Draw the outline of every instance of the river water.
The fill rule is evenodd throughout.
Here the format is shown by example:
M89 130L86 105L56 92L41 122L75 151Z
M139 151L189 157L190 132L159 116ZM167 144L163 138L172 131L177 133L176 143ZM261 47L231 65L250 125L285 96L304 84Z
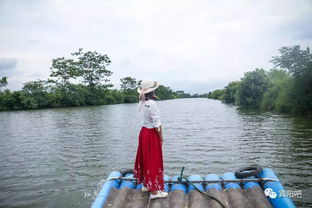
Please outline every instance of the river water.
M90 207L105 178L110 171L133 167L137 144L137 138L140 127L140 117L135 103L91 107L37 110L6 112L0 112L0 207ZM302 191L302 198L294 197L294 201L298 207L312 207L312 167L312 119L310 118L259 112L252 110L242 110L215 100L199 98L195 99L182 99L163 101L158 101L158 105L161 110L165 141L163 147L165 173L170 176L178 175L185 165L185 175L198 174L204 176L210 173L222 174L250 164L256 163L266 167L273 168L287 190L292 191Z

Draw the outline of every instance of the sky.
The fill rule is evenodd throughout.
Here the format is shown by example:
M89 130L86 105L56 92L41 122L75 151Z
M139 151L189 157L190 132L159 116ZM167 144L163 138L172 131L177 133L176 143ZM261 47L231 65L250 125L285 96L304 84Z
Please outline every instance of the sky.
M189 93L206 93L215 89L222 88L230 82L238 80L243 77L244 73L260 67L268 70L272 68L271 57L279 54L278 49L284 46L291 46L299 44L303 48L312 45L312 0L226 0L87 0L0 0L0 78L7 75L9 84L8 88L14 90L20 90L25 82L48 79L51 71L52 59L60 57L71 58L70 54L81 48L85 51L96 51L102 54L107 54L112 62L107 68L114 73L109 77L115 88L120 88L120 79L130 75L138 80L155 80L175 90L183 90Z

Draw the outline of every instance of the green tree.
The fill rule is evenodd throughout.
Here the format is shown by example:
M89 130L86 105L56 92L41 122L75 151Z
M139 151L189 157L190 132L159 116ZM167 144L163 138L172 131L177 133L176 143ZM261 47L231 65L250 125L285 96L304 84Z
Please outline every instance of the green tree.
M237 99L237 91L239 87L240 81L236 81L234 82L230 82L224 89L223 95L222 97L222 101L224 101L226 103L231 104L235 104Z
M2 91L4 92L0 91L0 111L9 110L8 106L7 105L8 100L11 95L11 94L10 90L6 89L7 90Z
M55 78L53 77L57 78L56 84L57 82L61 87L66 88L66 87L69 83L69 81L71 78L76 79L79 74L78 73L76 66L76 62L72 59L66 59L63 57L59 58L57 58L52 60L52 64L50 77ZM52 82L52 80L49 81Z
M175 97L173 92L171 88L170 87L166 87L162 85L161 85L157 88L156 93L156 95L162 100L170 99L174 99Z
M4 87L8 84L7 79L7 77L2 77L0 80L0 92L1 92L3 87Z
M23 97L22 93L21 91L17 91L11 92L10 90L6 89L2 94L1 92L0 102L1 106L0 107L1 110L16 110L25 109L22 101Z
M138 86L136 79L129 76L121 79L120 78L121 84L121 90L125 91L129 90L133 90L136 89L137 85Z
M103 55L95 51L93 52L89 51L84 53L82 48L80 48L78 52L72 53L72 55L76 57L78 61L75 61L75 66L78 72L79 76L83 76L83 83L84 83L91 87L98 86L103 82L105 83L109 82L109 81L108 77L111 76L112 72L107 69L107 67L111 62L111 61L107 55Z
M104 98L108 88L112 86L107 78L113 73L106 68L111 62L107 55L103 55L95 51L84 52L83 49L79 49L78 52L71 53L72 58L61 58L53 59L52 66L52 71L50 77L55 78L56 76L57 80L49 80L49 83L56 83L56 87L51 88L55 95L52 94L48 96L51 100L50 104L53 106L61 106L65 107L70 106L97 105L106 103L105 98ZM70 80L79 78L86 86L71 83Z
M174 93L175 98L189 98L192 96L188 93L183 92L185 91L179 90L175 92ZM192 97L200 97L198 96L200 95L196 94Z
M260 105L263 93L265 92L269 85L269 81L267 76L264 70L262 69L257 69L255 70L250 72L246 72L241 80L241 82L238 88L237 95L237 101L238 105L246 107L259 107Z
M296 46L288 47L283 47L279 49L280 55L278 56L273 56L271 62L275 65L273 66L278 67L283 69L287 69L290 73L296 77L301 77L303 74L303 69L307 67L308 64L312 62L312 55L310 52L309 46L306 50L301 50L299 45L294 45Z
M224 94L224 90L222 89L218 89L216 90L215 90L211 92L208 93L208 98L213 99L221 100L221 99Z
M105 104L109 104L124 103L124 95L122 91L115 89L111 89L113 90L109 90L105 95Z
M129 76L121 79L120 78L121 84L121 90L123 94L124 98L124 102L127 103L132 103L137 102L138 98L137 91L136 93L136 89L138 85L138 84L135 78Z
M302 69L302 75L294 78L294 87L291 96L295 107L294 112L300 114L312 114L312 63L308 63L307 66Z
M49 103L48 97L48 93L46 90L45 81L40 80L38 81L33 81L25 83L23 88L22 91L24 92L22 102L23 103L28 106L26 107L28 108L43 108L48 107Z
M296 113L303 114L311 114L312 112L312 55L310 52L309 46L306 50L301 50L299 45L291 47L284 47L280 49L280 56L274 56L272 60L273 64L277 67L288 70L291 75L294 79L292 84L293 88L289 91L288 96L291 101L292 105L292 110L291 111Z
M263 96L261 103L261 108L267 110L275 110L279 112L284 112L282 113L290 112L292 107L292 103L290 97L293 85L293 78L290 77L289 72L288 74L285 70L273 69L268 72L269 84L269 85Z
M137 81L137 85L140 86L142 82L142 80L138 80L140 81Z

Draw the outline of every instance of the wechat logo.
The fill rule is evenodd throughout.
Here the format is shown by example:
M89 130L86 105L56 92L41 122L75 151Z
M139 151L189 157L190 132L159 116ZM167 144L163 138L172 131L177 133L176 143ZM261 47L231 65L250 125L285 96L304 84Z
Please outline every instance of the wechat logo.
M266 188L264 191L264 193L266 196L271 198L274 199L277 197L277 193L274 191L272 191L274 190L270 188Z

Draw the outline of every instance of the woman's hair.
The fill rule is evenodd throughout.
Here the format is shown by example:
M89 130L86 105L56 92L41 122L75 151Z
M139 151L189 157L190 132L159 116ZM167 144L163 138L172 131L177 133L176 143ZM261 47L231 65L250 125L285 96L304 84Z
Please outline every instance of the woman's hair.
M145 100L154 99L155 99L155 92L153 91L151 92L150 92L146 94L145 95Z

